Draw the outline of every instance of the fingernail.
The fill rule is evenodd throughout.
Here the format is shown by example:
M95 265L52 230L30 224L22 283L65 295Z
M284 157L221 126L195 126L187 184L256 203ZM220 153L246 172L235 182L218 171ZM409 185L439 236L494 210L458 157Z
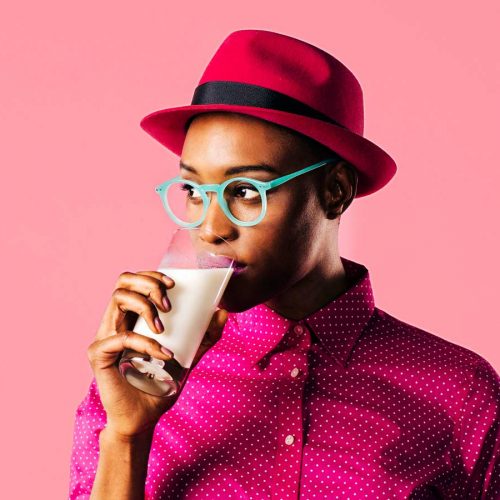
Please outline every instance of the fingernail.
M171 357L173 357L173 353L170 350L163 346L160 347L160 348L162 352Z
M157 315L154 319L155 326L156 326L159 331L163 331L164 328L162 323L159 317Z
M170 310L171 309L171 305L170 302L166 296L163 296L162 298L162 302L165 308L166 309Z

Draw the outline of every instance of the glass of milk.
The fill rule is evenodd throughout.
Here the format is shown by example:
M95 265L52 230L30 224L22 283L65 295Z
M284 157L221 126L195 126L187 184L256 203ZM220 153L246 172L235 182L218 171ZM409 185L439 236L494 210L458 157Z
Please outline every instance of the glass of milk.
M174 353L174 358L166 361L127 349L123 353L119 363L120 372L130 384L149 394L166 397L175 395L184 382L213 315L220 301L234 270L234 264L237 260L235 251L228 242L219 237L223 242L218 245L217 254L207 250L208 245L199 238L199 228L186 228L180 227L174 232L168 248L156 269L174 280L175 286L167 290L167 295L171 305L171 310L165 313L158 309L158 314L164 326L164 331L159 334L151 331L143 317L139 317L132 331L154 339Z

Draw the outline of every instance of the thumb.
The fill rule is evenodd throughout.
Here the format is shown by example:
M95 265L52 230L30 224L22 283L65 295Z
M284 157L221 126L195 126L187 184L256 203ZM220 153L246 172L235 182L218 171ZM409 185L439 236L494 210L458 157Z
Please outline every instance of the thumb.
M215 320L216 328L219 329L221 334L223 330L228 318L228 311L224 309L221 308L216 310L212 319L213 320Z
M212 317L209 325L192 364L192 368L194 368L204 354L220 340L223 330L228 318L228 311L224 309L217 309Z
M217 309L212 317L206 333L202 341L202 345L212 346L221 338L224 327L228 318L228 314L227 310L223 309Z

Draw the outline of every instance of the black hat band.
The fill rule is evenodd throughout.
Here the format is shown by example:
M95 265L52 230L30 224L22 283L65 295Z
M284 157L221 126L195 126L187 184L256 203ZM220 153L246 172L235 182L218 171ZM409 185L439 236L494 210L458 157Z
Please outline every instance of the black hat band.
M347 128L336 121L294 98L274 90L256 85L231 81L210 81L196 87L191 104L193 105L216 104L251 106L277 110L296 114L317 119L345 128Z

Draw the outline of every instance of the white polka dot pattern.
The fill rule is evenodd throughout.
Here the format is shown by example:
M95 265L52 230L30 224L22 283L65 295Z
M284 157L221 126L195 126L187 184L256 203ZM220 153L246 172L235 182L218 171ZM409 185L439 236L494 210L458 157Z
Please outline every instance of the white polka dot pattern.
M476 353L406 323L375 307L368 271L363 265L341 258L352 285L346 292L301 321L291 321L262 304L241 313L230 314L221 339L195 367L178 401L157 424L149 458L145 499L204 498L308 498L428 499L435 498L500 500L500 378L491 365ZM107 420L93 379L88 393L76 411L70 475L70 499L89 499L96 471L99 451L98 437Z

